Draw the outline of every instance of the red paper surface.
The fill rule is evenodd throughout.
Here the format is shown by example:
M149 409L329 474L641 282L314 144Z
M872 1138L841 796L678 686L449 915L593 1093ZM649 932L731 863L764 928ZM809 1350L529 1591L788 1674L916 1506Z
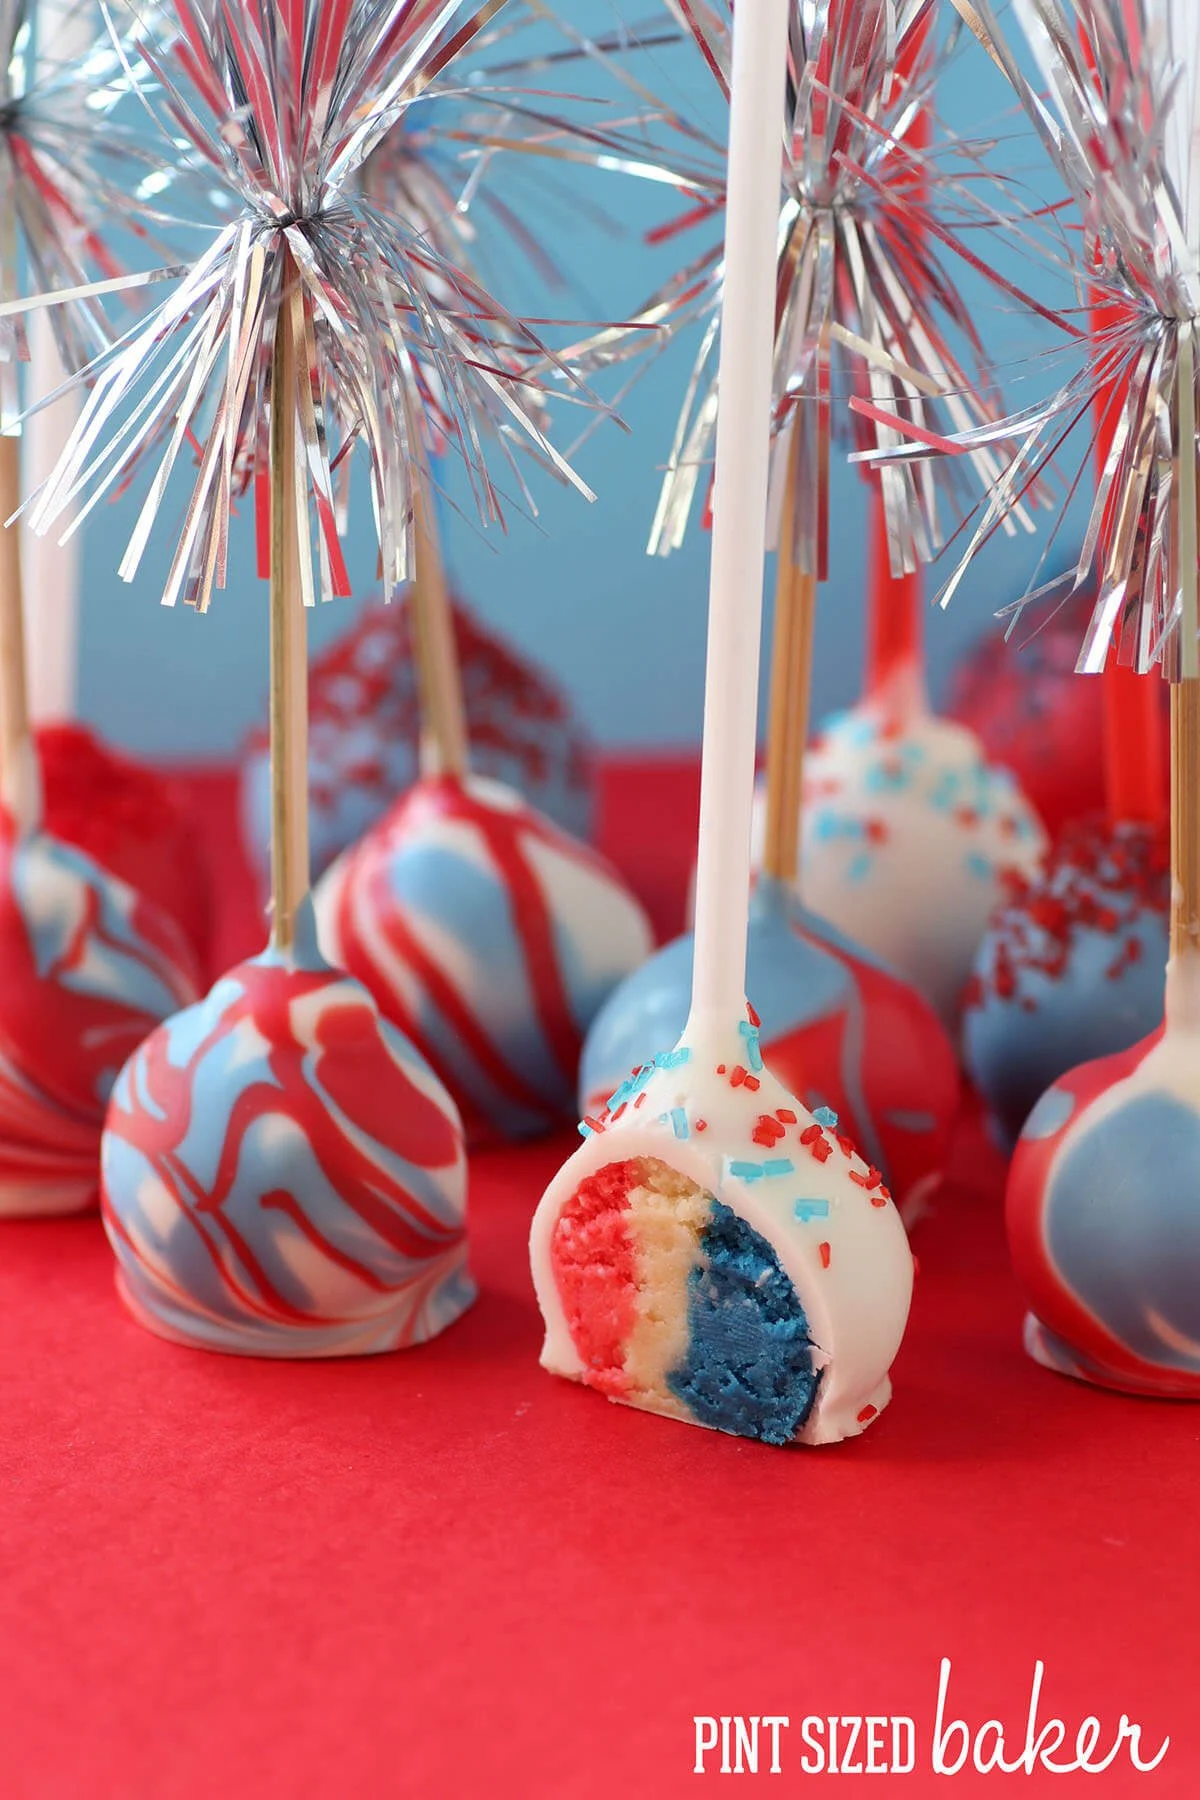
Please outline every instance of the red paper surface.
M777 1451L627 1411L543 1374L525 1247L529 1213L571 1140L477 1157L473 1167L473 1259L483 1294L468 1317L431 1346L380 1360L287 1366L212 1357L160 1344L129 1322L113 1297L110 1258L97 1221L5 1225L0 1256L0 1795L5 1800L307 1800L307 1796L490 1796L576 1800L746 1792L1001 1793L1198 1794L1196 1519L1200 1409L1107 1396L1036 1369L1019 1350L1021 1304L1007 1271L999 1209L1001 1167L972 1125L964 1132L953 1188L917 1240L922 1271L891 1410L859 1441L833 1449ZM1105 1776L932 1776L927 1761L941 1657L953 1658L950 1711L978 1726L995 1715L1021 1747L1034 1659L1047 1664L1040 1718L1100 1715L1107 1744L1123 1711L1143 1723L1145 1753L1173 1738L1157 1772L1137 1777L1123 1756ZM800 1719L827 1713L913 1715L918 1767L909 1777L803 1776ZM694 1714L788 1714L781 1777L693 1776Z

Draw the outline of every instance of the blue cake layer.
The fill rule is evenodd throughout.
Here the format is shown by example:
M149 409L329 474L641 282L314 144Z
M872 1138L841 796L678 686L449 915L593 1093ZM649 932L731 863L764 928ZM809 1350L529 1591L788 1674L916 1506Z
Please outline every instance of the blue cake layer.
M667 1379L671 1390L703 1425L781 1446L792 1440L810 1415L821 1374L814 1366L807 1317L771 1246L725 1205L715 1199L700 1243L706 1261L693 1270L688 1283L688 1354Z

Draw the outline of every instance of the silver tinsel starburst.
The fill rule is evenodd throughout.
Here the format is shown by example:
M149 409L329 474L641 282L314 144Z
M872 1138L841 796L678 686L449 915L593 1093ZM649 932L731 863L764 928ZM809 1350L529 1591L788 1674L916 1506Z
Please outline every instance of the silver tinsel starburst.
M1009 417L997 429L1018 444L994 486L974 534L944 594L948 600L974 556L1005 523L1012 506L1073 437L1084 450L1071 492L1086 484L1098 446L1103 446L1099 477L1081 552L1067 576L1031 589L1012 611L1014 622L1025 606L1094 587L1096 599L1079 660L1081 672L1101 671L1110 655L1143 673L1157 666L1170 677L1200 675L1197 629L1197 420L1200 414L1200 173L1196 163L1200 105L1195 78L1200 8L1176 5L1169 17L1150 0L1017 0L1010 15L1037 65L1036 85L1026 77L1000 15L989 0L954 1L1012 85L1069 194L1082 228L1067 234L1065 258L1079 325L1064 317L1071 367L1050 398ZM974 453L991 434L967 431L942 444L911 444L899 456L922 459L942 451ZM1064 261L1062 245L1056 242L1051 260ZM1095 328L1085 329L1090 305Z
M508 0L190 0L173 0L174 35L148 32L141 52L154 77L165 136L183 137L222 195L221 224L170 297L90 366L92 389L63 460L30 509L39 531L68 516L74 530L94 505L151 463L149 492L120 569L133 579L177 463L195 454L199 469L163 599L205 606L226 577L229 512L249 479L263 480L267 461L265 430L276 320L286 287L300 295L297 410L309 498L316 515L320 591L347 592L340 479L355 443L366 448L385 593L409 578L414 485L446 439L462 454L484 522L501 517L501 496L487 459L497 455L528 501L515 452L524 447L560 479L587 491L545 433L545 401L554 391L589 406L600 404L546 339L486 290L463 251L463 231L435 225L436 194L405 158L432 109L465 94L478 113L481 91L467 83L463 60ZM622 138L591 128L587 156L621 151ZM302 557L305 601L312 601L319 578ZM519 110L510 91L502 110Z
M960 231L983 220L970 186L976 169L965 146L947 158L930 153L920 132L949 50L929 32L935 0L792 0L785 113L781 121L781 195L776 330L774 491L791 485L792 556L802 570L825 578L828 558L830 461L835 433L847 431L860 451L898 444L896 417L922 431L979 425L994 415L984 392L981 347L956 275L975 260ZM702 336L673 442L650 548L666 552L680 544L711 457L717 410L715 358L723 280L722 248L716 243L656 294L641 316L652 321L701 322ZM892 566L900 574L932 559L944 540L943 501L957 519L964 509L960 467L890 463L883 469L882 488ZM723 92L728 94L731 36L728 0L667 0L692 36ZM975 479L986 486L1002 465L990 444L976 454ZM724 190L714 182L700 209L720 217Z
M151 174L151 159L133 133L113 117L127 91L120 53L99 27L99 17L89 0L57 12L53 42L48 27L38 40L38 0L0 0L0 307L13 308L23 292L34 295L90 288L98 277L118 280L119 269L111 238L116 229L143 229L156 215L130 194L130 173ZM112 332L98 297L85 293L75 305L53 307L49 314L63 365L77 372L111 342ZM14 429L20 412L16 364L29 356L23 319L16 310L0 314L0 411L5 432ZM80 56L58 54L57 39L74 39L91 23L92 45Z

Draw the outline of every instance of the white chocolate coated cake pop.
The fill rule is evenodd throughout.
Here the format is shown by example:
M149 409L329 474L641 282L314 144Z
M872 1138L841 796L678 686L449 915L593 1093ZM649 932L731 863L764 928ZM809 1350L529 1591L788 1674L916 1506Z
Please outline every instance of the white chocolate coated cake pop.
M584 1122L585 1141L548 1187L536 1213L530 1246L534 1280L546 1327L543 1366L624 1403L773 1444L835 1442L861 1432L889 1402L889 1368L902 1339L911 1297L913 1266L904 1228L879 1172L869 1167L837 1129L836 1114L808 1112L763 1066L756 1026L747 1019L715 1030L690 1026L678 1046L629 1079L602 1116Z
M1004 896L1009 871L1028 878L1037 870L1048 846L1043 826L1007 771L989 765L975 736L963 727L919 711L902 726L893 725L884 710L864 704L832 719L806 756L799 886L803 902L914 984L953 1032L978 945L993 909Z

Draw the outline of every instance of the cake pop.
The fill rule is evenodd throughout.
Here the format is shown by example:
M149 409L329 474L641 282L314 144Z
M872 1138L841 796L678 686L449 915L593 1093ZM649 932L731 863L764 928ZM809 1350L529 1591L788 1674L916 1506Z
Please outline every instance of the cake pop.
M609 1111L585 1123L586 1141L550 1184L535 1216L530 1250L536 1290L546 1327L543 1364L615 1400L772 1444L834 1442L862 1431L890 1399L889 1367L903 1334L911 1294L912 1262L902 1225L880 1173L860 1157L828 1108L810 1114L764 1067L754 1026L745 1018L742 1030L704 1032L691 1025L680 1042L616 1091Z
M47 832L80 849L178 924L202 968L206 962L211 926L211 873L186 798L177 785L140 762L117 751L80 723L67 721L37 726L35 740L43 787L45 824Z
M1005 629L988 632L957 662L942 711L975 734L988 761L1008 770L1053 839L1067 822L1095 813L1104 806L1102 767L1095 751L1102 732L1102 697L1098 683L1078 680L1075 669L1079 643L1092 602L1083 594L1075 605L1059 610L1023 643L1010 642Z
M310 802L314 875L320 876L337 856L375 823L418 776L421 707L414 669L412 609L407 601L384 606L368 603L355 626L313 662L310 678ZM523 658L458 600L452 606L454 632L462 674L472 763L477 773L516 787L526 799L566 831L586 839L591 827L594 799L590 747L565 695L545 672ZM241 783L243 838L252 857L261 862L269 812L269 760L266 732L255 731L242 754Z
M830 924L805 911L787 883L761 876L751 897L747 949L747 986L760 1000L762 1057L772 1073L812 1111L836 1112L842 1129L881 1172L906 1222L911 1225L927 1207L941 1182L957 1112L959 1080L954 1053L935 1015L913 988L861 953ZM656 1047L676 1043L686 1022L692 974L693 940L689 934L661 949L614 991L599 1012L586 1038L580 1076L580 1107L584 1116L598 1117L629 1069L652 1063Z
M1083 1061L1124 1049L1152 1032L1161 1020L1170 890L1169 847L1163 827L1092 819L1069 825L1039 876L1019 884L996 911L980 945L967 993L963 1026L964 1057L968 1073L984 1097L1001 1142L1010 1147L1039 1096L1062 1074Z
M773 1444L834 1442L862 1431L888 1402L888 1369L904 1332L913 1268L904 1230L880 1176L837 1136L834 1115L811 1116L764 1067L755 1016L744 1004L749 862L766 505L779 148L778 111L787 44L787 0L765 0L738 12L733 34L725 295L720 352L721 413L718 427L692 1008L682 1039L616 1091L606 1112L583 1123L584 1143L555 1176L536 1209L530 1260L546 1330L542 1361L549 1369L629 1405Z
M654 942L645 912L605 861L533 810L512 788L471 775L440 775L419 781L369 834L328 872L316 891L321 940L330 959L365 983L386 1015L413 1038L459 1100L471 1139L529 1136L572 1114L582 1036L615 983L646 960Z
M475 1295L466 1264L466 1164L460 1120L445 1090L405 1038L383 1021L365 989L327 966L317 951L311 905L297 911L292 940L230 970L203 1000L153 1031L121 1072L109 1108L103 1147L103 1219L117 1259L119 1292L136 1319L162 1337L212 1350L277 1357L315 1357L387 1351L423 1342L457 1318Z
M97 1204L100 1134L109 1093L122 1062L159 1019L196 997L199 973L194 956L174 921L83 853L33 824L20 825L13 811L0 808L0 1215L9 1217L72 1213ZM5 730L6 766L12 767L12 738Z
M977 739L963 727L929 714L914 714L899 728L887 710L865 702L829 722L809 752L805 768L800 893L804 902L913 983L953 1032L979 940L1010 876L1033 878L1048 846L1041 823L1007 771L988 765Z

